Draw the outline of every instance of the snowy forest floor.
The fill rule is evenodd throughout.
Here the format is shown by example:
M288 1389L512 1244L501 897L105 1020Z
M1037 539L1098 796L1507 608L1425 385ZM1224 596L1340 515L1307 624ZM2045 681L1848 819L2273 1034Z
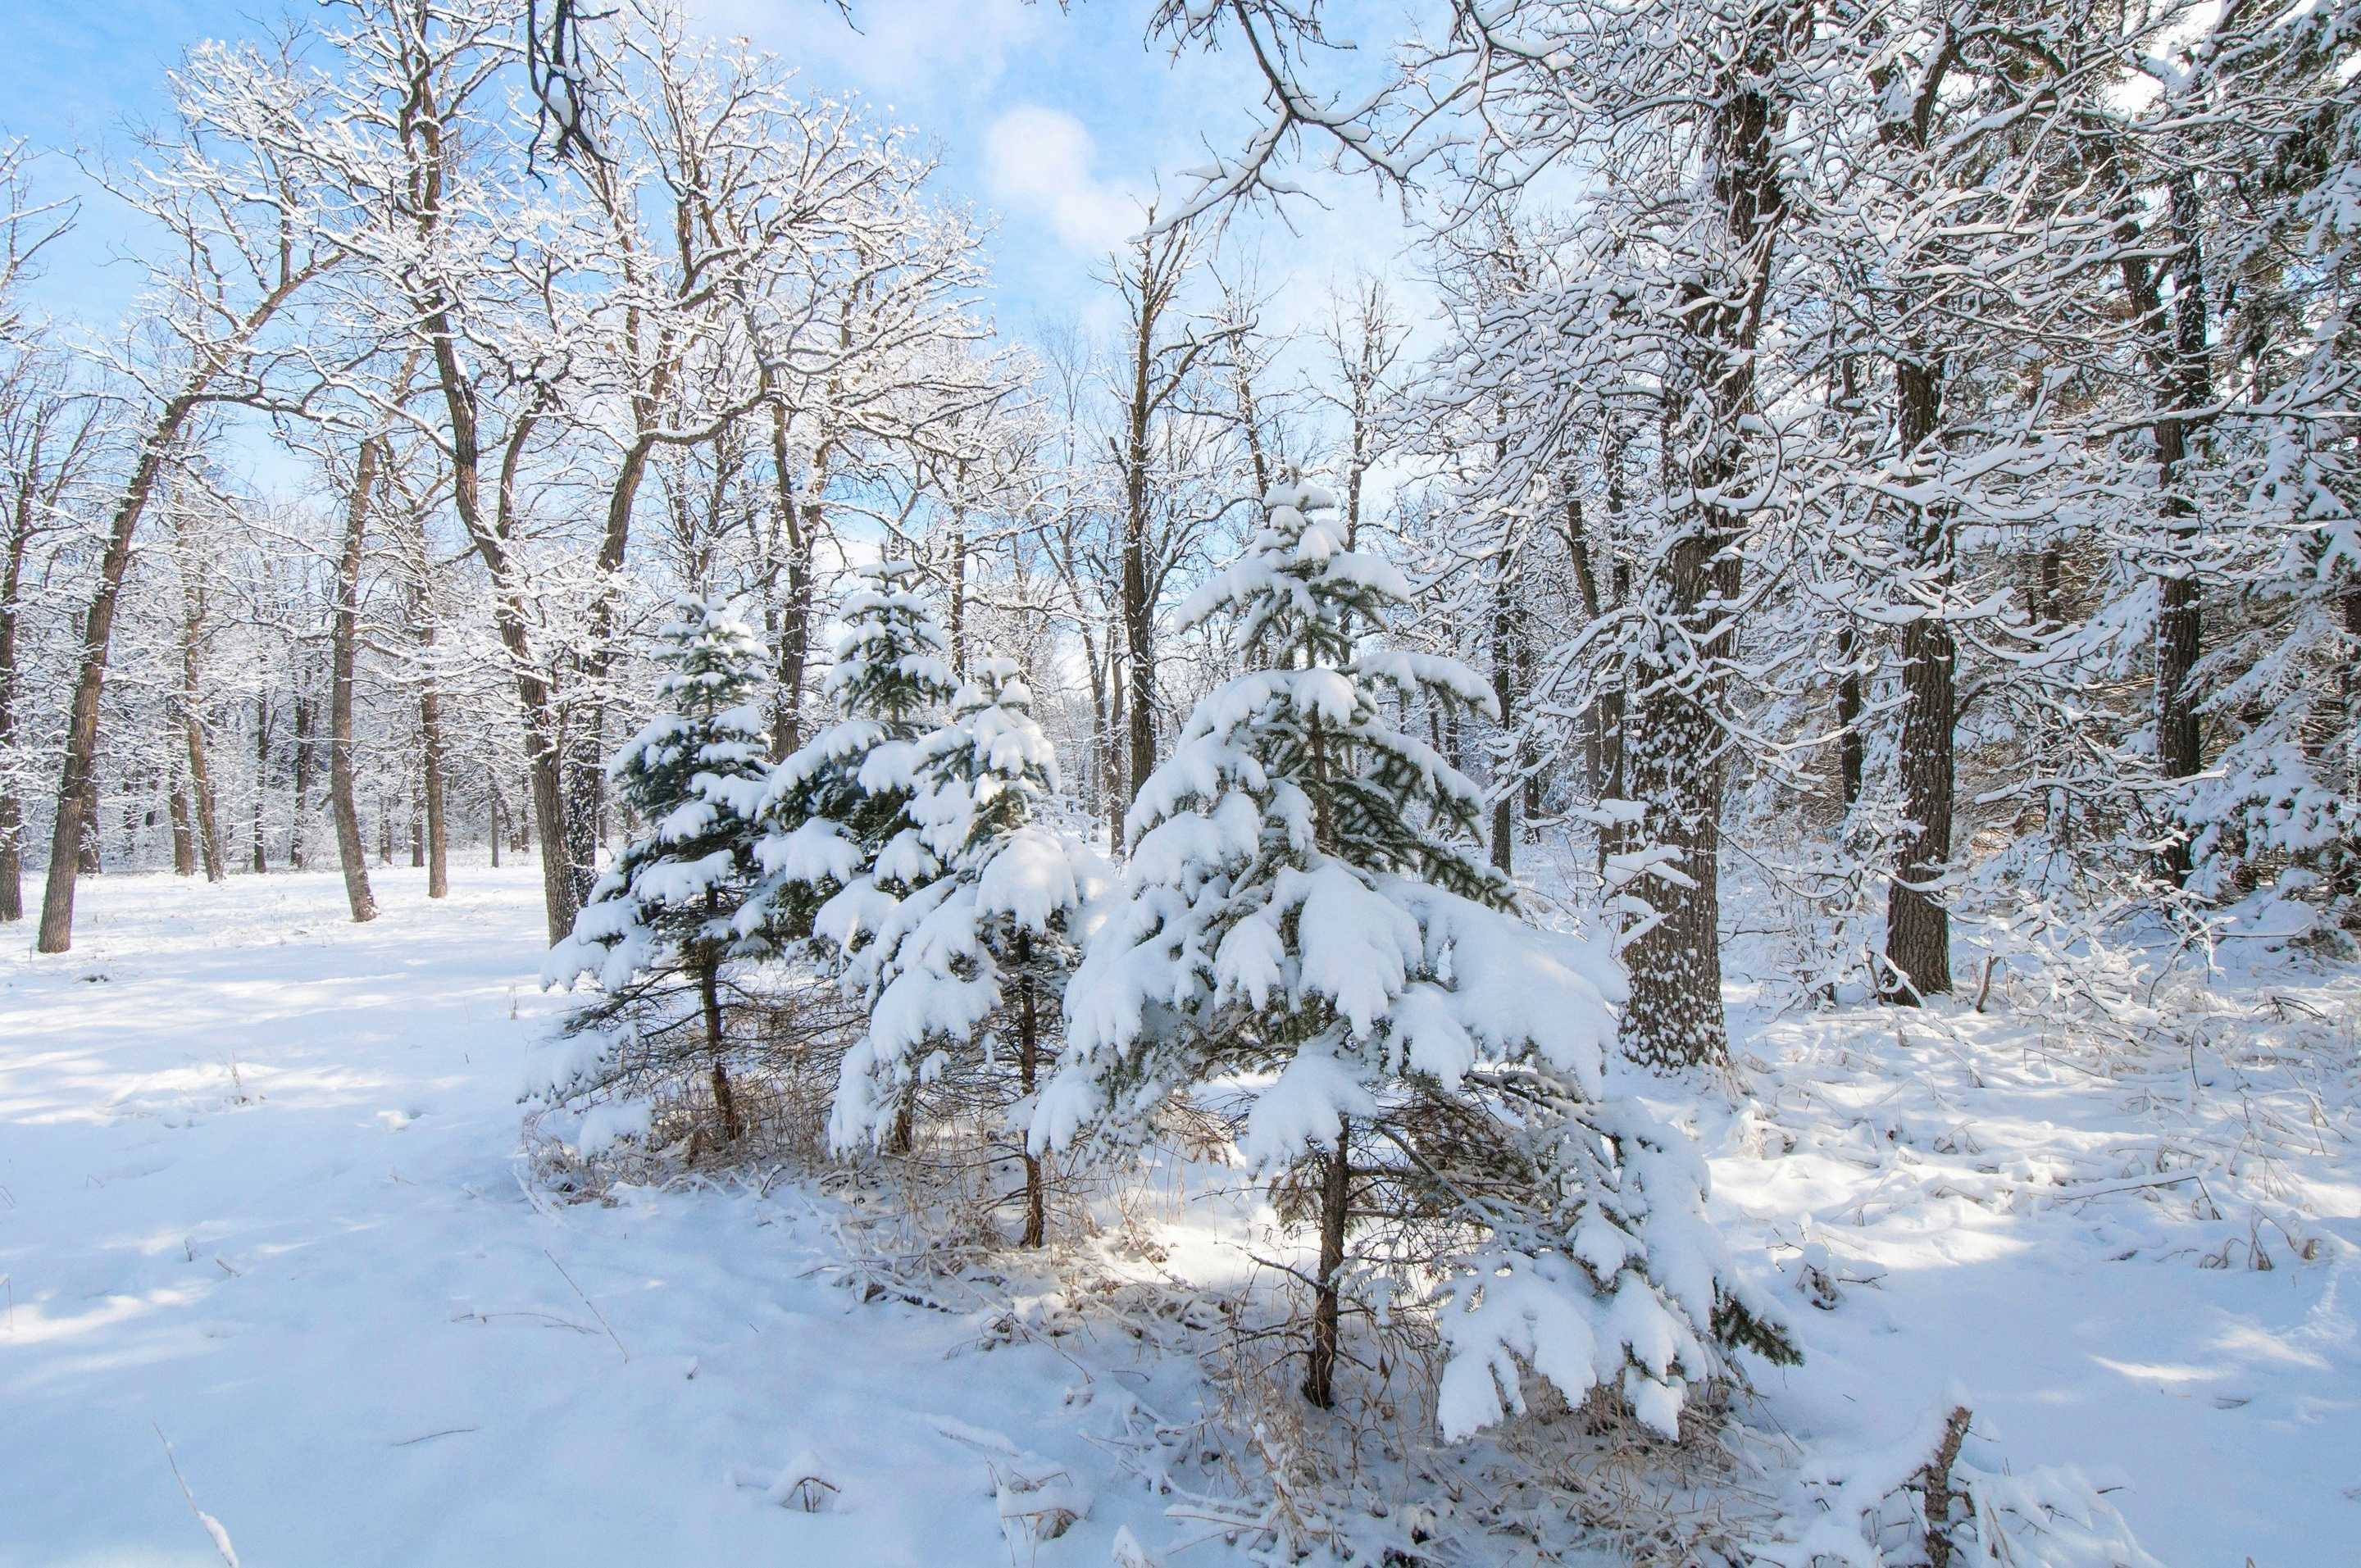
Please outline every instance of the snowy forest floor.
M1220 1544L1171 1552L1191 1532L1122 1461L1116 1429L1137 1398L1169 1411L1199 1386L1120 1333L1007 1339L1003 1303L935 1311L837 1288L841 1212L804 1182L621 1190L615 1203L557 1206L525 1188L516 1097L521 1064L566 1003L535 990L542 936L536 871L472 867L435 905L417 872L379 872L381 919L350 927L334 874L282 874L214 886L113 873L84 883L75 952L40 959L11 931L0 981L0 1564L220 1563L200 1508L252 1568L285 1563L1109 1563L1121 1530L1176 1564L1223 1560ZM2288 1565L2350 1561L2361 1525L2361 1161L2351 1119L2361 980L2261 958L2208 985L2180 1059L2111 1058L2037 1010L1776 1013L1743 981L1731 995L1755 1108L1701 1127L1738 1255L1768 1276L1824 1261L1836 1299L1822 1311L1788 1286L1806 1364L1767 1375L1742 1419L1794 1462L1758 1478L1774 1510L1811 1507L1810 1476L1920 1439L1956 1400L2014 1467L2081 1466L2157 1557L2172 1563ZM1049 1498L1082 1517L1054 1540L1031 1539ZM1173 1245L1177 1267L1220 1252L1203 1230Z

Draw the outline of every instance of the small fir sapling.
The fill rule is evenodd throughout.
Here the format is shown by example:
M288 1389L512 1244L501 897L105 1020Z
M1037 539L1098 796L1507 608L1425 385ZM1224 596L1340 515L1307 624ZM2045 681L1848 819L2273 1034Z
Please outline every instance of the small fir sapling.
M1031 696L1012 660L978 659L954 700L951 721L916 744L906 817L942 872L899 901L878 928L869 976L870 1026L843 1064L831 1133L840 1148L894 1136L914 1088L959 1069L996 1099L1014 1087L1013 1122L1024 1124L1056 1030L1066 982L1079 951L1084 908L1110 879L1103 860L1078 839L1056 827L1047 809L1058 787L1053 748L1030 713ZM1039 1246L1046 1238L1046 1203L1040 1157L1026 1147L1022 1245ZM1004 1042L1015 1046L1013 1087L994 1047Z
M664 667L658 713L614 755L607 769L625 806L642 826L596 884L569 937L552 949L544 969L544 983L570 985L588 973L604 994L574 1016L573 1030L605 1029L629 1018L642 1053L691 1021L667 1006L686 983L693 987L712 1092L726 1136L735 1139L743 1128L727 1070L720 1000L723 965L747 947L732 922L755 877L754 826L741 806L766 773L764 723L757 704L768 655L754 631L732 608L717 600L683 599L661 633Z
M860 569L839 610L846 628L824 688L841 717L774 766L745 806L762 827L755 850L762 878L737 919L740 931L781 945L808 939L840 971L849 965L892 908L895 893L931 877L936 866L904 812L914 787L915 743L934 729L956 686L947 660L948 638L928 602L915 588L919 571L911 562L889 561Z
M936 728L956 685L946 657L950 641L928 602L917 592L918 567L906 561L888 561L860 569L839 610L846 628L825 687L841 717L776 765L746 806L762 827L755 851L762 876L738 919L738 929L751 938L777 948L799 944L851 997L865 996L873 981L873 941L904 894L933 878L939 866L905 812L916 786L917 743ZM913 1100L903 1096L889 1145L897 1153L909 1148Z
M1442 1427L1456 1439L1521 1406L1519 1377L1529 1367L1576 1401L1605 1386L1653 1427L1671 1431L1691 1387L1724 1375L1732 1344L1791 1357L1767 1301L1741 1281L1703 1216L1705 1164L1684 1136L1609 1093L1608 1059L1622 980L1602 950L1521 919L1509 884L1481 859L1478 789L1428 745L1392 728L1381 693L1489 712L1492 694L1458 662L1375 646L1373 633L1411 588L1383 559L1345 549L1332 498L1292 480L1266 497L1267 522L1243 560L1208 584L1182 610L1190 623L1229 611L1243 674L1208 694L1130 812L1127 875L1068 988L1068 1047L1032 1121L1037 1147L1059 1147L1082 1136L1135 1137L1169 1096L1224 1085L1246 1100L1242 1153L1266 1173L1310 1168L1318 1190L1319 1247L1305 1395L1323 1407L1334 1401L1347 1230L1375 1194L1421 1192L1471 1240L1444 1293ZM1488 1168L1467 1181L1471 1150Z

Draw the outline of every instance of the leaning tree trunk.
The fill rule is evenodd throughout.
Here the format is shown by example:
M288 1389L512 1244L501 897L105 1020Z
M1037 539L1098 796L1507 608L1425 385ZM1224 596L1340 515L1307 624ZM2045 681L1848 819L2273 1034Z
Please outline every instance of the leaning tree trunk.
M340 863L352 918L357 923L371 922L378 913L368 872L367 853L355 797L354 712L359 583L364 560L368 516L384 453L382 438L372 437L361 443L336 575L336 600L332 636L331 742L330 795Z
M38 950L54 954L71 949L77 849L82 830L82 810L97 750L99 713L113 627L136 535L169 454L187 421L214 383L312 274L283 271L277 285L236 324L227 338L209 347L194 366L177 394L164 404L142 444L130 476L110 518L99 563L98 585L82 620L82 648L69 714Z

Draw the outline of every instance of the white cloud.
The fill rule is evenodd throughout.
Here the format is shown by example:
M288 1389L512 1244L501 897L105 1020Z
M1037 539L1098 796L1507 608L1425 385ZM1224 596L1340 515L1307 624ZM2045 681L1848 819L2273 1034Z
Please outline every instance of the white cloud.
M1075 250L1096 254L1114 248L1141 225L1142 202L1119 183L1102 181L1094 172L1095 147L1089 130L1071 114L1028 104L1003 114L987 128L984 145L985 179L991 197L1011 209L1046 221L1063 243Z

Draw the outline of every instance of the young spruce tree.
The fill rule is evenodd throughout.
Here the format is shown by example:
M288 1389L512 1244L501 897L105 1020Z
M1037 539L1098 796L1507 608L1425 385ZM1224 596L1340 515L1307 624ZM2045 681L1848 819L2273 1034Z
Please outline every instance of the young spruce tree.
M954 700L951 722L917 744L906 817L942 873L902 899L877 932L871 972L869 1032L843 1064L832 1129L840 1147L891 1136L914 1085L954 1079L987 1108L1003 1108L1016 1127L1029 1120L1038 1074L1049 1058L1067 979L1078 956L1082 911L1109 880L1104 861L1081 840L1050 822L1047 809L1058 788L1053 748L1030 713L1031 694L1010 659L978 659ZM1040 1158L1026 1147L1022 1245L1039 1246L1046 1238L1046 1202ZM1013 1046L1013 1063L995 1047Z
M570 985L584 973L594 975L604 994L572 1021L574 1029L609 1026L631 1017L640 1054L656 1053L693 1020L700 1028L711 1088L726 1137L736 1138L743 1128L726 1069L720 999L723 964L744 946L732 923L754 878L754 827L742 807L765 773L765 727L757 705L768 655L755 633L733 609L718 601L684 599L660 634L664 642L661 710L608 764L619 795L642 827L598 883L567 938L553 948L544 967L544 982ZM693 1014L667 1005L690 985L697 1002Z
M891 561L861 569L839 612L847 628L825 687L842 717L775 765L751 806L763 829L754 851L763 873L759 887L739 917L739 930L769 946L803 943L850 996L868 995L875 977L874 938L893 914L901 896L939 875L939 863L906 812L917 786L917 743L935 729L956 686L946 656L950 641L931 608L915 588L919 570L908 562ZM915 1097L906 1091L897 1106L887 1146L907 1152Z
M774 766L750 807L763 828L754 852L764 875L738 922L741 930L782 944L809 938L840 970L864 945L893 906L895 892L929 880L937 869L904 811L912 793L916 743L934 729L956 686L945 655L949 640L929 605L916 590L917 566L893 560L860 569L838 612L847 627L824 687L841 717Z
M1210 693L1131 809L1126 883L1067 989L1068 1050L1033 1119L1036 1146L1136 1132L1169 1096L1231 1079L1248 1085L1241 1151L1261 1171L1304 1171L1317 1190L1319 1240L1305 1396L1333 1403L1349 1226L1388 1195L1419 1193L1470 1240L1444 1302L1443 1429L1456 1438L1500 1418L1530 1368L1577 1402L1598 1387L1614 1387L1645 1420L1670 1430L1690 1384L1725 1370L1722 1347L1736 1339L1790 1354L1758 1300L1737 1282L1702 1214L1703 1161L1635 1108L1605 1105L1620 977L1601 953L1520 919L1510 885L1481 857L1478 789L1428 746L1391 728L1380 693L1491 712L1489 688L1457 661L1356 644L1411 592L1387 562L1345 549L1331 497L1292 481L1266 497L1267 523L1243 559L1191 599L1184 621L1232 611L1242 674Z

